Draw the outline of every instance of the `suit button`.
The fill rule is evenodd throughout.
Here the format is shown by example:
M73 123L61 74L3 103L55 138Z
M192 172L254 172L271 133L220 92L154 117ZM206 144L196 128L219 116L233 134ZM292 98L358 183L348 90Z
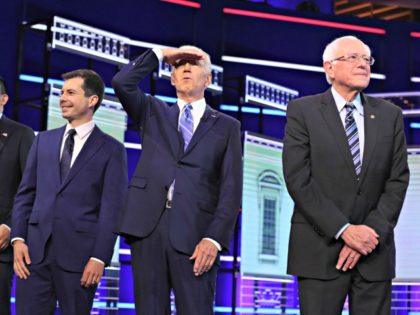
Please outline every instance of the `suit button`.
M358 190L357 193L357 195L362 195L362 191L360 190Z

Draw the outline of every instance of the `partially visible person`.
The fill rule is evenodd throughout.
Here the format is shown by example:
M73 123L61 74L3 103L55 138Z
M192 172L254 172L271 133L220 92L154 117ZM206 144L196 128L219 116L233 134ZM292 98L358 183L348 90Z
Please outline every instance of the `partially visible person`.
M395 274L395 255L394 232L403 203L409 180L406 143L401 109L384 100L368 96L362 92L369 84L373 59L370 48L354 36L346 36L337 39L326 46L323 56L323 66L331 88L320 94L293 100L288 105L283 157L283 168L287 188L295 203L289 242L288 273L298 276L299 298L302 315L340 315L348 294L350 315L385 315L391 312L391 281Z
M14 248L14 269L18 277L16 292L16 315L41 315L54 314L58 300L60 315L86 315L90 314L96 289L106 266L110 263L116 238L113 231L127 189L127 174L126 155L124 146L114 138L102 132L92 120L95 110L100 106L104 92L104 84L100 76L95 71L82 69L63 74L64 84L61 91L60 104L63 116L69 123L60 128L39 133L31 148L21 184L15 199L12 221L12 244Z
M10 244L11 214L12 214L13 200L21 180L27 156L34 137L34 133L32 129L24 125L11 120L3 114L4 107L8 101L8 93L6 83L4 79L0 76L0 315L11 315L10 302L13 274L13 250Z

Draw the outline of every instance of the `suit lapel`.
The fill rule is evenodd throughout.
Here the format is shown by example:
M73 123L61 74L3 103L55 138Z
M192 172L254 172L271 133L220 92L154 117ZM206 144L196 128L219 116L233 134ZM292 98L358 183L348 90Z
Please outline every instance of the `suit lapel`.
M169 132L170 137L168 142L172 152L175 157L179 156L180 149L181 151L183 147L183 142L182 137L179 132L178 129L179 113L180 113L178 105L175 103L170 106L167 107L166 112L167 119L169 123L169 128L171 129Z
M356 174L347 139L343 125L332 94L330 89L323 94L322 99L322 104L320 108L326 124L334 138L343 157L345 161L349 168L354 171L353 172L356 179Z
M104 141L103 133L95 125L94 129L84 145L81 151L74 162L67 176L61 186L59 191L62 191L68 184L86 164L92 157L101 147Z
M364 109L364 122L365 132L364 136L365 140L364 149L360 179L360 185L364 178L375 147L378 129L378 121L380 114L377 110L373 104L369 103L365 95L361 93L361 98Z
M217 120L219 116L218 112L213 110L209 105L207 105L204 113L196 130L193 135L189 144L184 154L186 154L191 151L194 147L199 141L211 128Z
M52 170L53 170L53 176L54 176L58 186L60 185L61 181L60 160L61 146L66 128L66 126L61 127L61 128L54 130L51 134L52 139L50 139L49 143L50 143L49 147L51 151L51 156L53 156L53 160L54 162Z

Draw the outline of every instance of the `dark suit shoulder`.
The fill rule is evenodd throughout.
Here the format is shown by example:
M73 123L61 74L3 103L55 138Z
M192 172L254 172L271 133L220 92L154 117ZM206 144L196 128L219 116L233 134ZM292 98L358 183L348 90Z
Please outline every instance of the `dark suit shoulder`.
M218 115L220 119L226 120L227 123L236 124L240 125L240 121L235 118L231 116L221 112L213 109L211 114Z
M105 145L108 146L109 149L113 150L117 150L117 149L121 150L124 149L124 145L118 140L112 136L104 132L98 127L97 126L95 127L101 135L105 142Z
M301 106L305 107L306 106L310 106L314 104L318 104L322 102L325 97L327 92L323 92L325 93L320 93L318 94L305 96L289 101L288 106L292 105L301 107Z
M394 104L389 101L385 100L381 98L373 97L366 95L365 96L365 97L367 101L370 105L378 107L379 110L383 110L393 112L397 112L401 111L401 108L398 106Z
M4 124L10 128L21 131L22 132L32 132L33 134L33 130L28 126L16 121L10 119L4 116L1 118L4 120Z

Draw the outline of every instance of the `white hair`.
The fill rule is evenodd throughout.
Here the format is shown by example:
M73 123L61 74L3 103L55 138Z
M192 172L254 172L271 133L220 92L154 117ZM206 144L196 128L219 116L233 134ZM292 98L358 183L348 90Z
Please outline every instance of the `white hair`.
M337 51L340 47L340 43L344 40L349 40L358 41L362 43L365 47L368 52L369 55L371 55L371 50L369 46L364 43L358 38L354 36L343 36L333 40L333 41L326 45L322 56L323 62L324 63L328 61L330 61L337 57ZM330 77L326 73L326 79L329 84L332 84L332 81Z
M209 54L207 53L203 50L202 49L195 46L189 45L183 45L178 48L185 49L191 49L196 50L203 54L204 57L203 62L203 67L207 75L211 74L211 60Z

